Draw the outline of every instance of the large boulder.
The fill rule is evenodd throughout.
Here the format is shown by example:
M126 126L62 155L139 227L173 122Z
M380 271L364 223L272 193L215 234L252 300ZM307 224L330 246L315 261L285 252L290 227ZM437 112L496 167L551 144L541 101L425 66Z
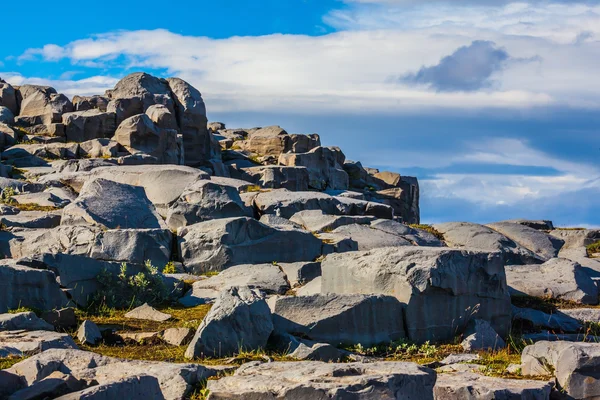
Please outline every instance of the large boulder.
M557 256L565 242L545 232L518 223L506 222L499 222L486 225L489 227L507 237L523 247L531 251L539 257L546 261Z
M75 95L72 100L74 111L85 111L89 110L96 109L102 112L106 112L109 101L109 99L105 97L96 95L92 96L81 96Z
M187 187L176 202L169 209L166 222L171 229L177 229L181 227L191 225L200 222L220 218L227 218L247 216L253 216L252 208L246 207L235 187L227 185L223 185L207 180L199 180Z
M598 304L598 288L596 284L582 268L579 264L566 259L555 258L540 265L506 266L506 273L507 283L513 295L527 295L535 297L558 299L593 305Z
M343 214L347 208L337 199L324 193L314 192L293 192L285 190L275 190L268 192L263 192L257 195L254 202L260 214L273 214L285 218L290 218L295 214L304 210L322 210L325 214L336 215Z
M349 188L349 183L348 174L344 171L342 166L344 162L345 157L339 148L331 147L317 147L306 153L286 153L279 155L279 164L286 166L303 166L308 169L309 177L309 187L319 190L331 189L334 190L344 190Z
M72 112L73 108L71 101L65 95L57 93L55 89L47 86L24 85L19 87L18 91L20 99L20 116L35 117L41 118L38 124L43 124L60 123L62 114Z
M82 188L78 198L64 209L60 225L94 225L106 229L165 229L166 225L153 206L142 187L123 184L100 178L87 182Z
M4 106L0 105L0 123L8 125L13 125L14 123L14 115L10 109Z
M321 255L322 242L309 232L293 229L278 229L267 226L254 219L245 217L212 220L203 222L178 229L180 256L187 269L197 273L209 271L219 271L234 265L279 262L311 261Z
M263 188L274 189L284 188L293 191L308 191L309 187L309 174L307 168L303 167L271 166L256 166L258 167L243 168L243 177L255 183Z
M3 106L7 108L11 111L13 115L18 115L19 111L18 107L17 102L16 92L13 86L8 83L0 78L0 106Z
M177 131L170 129L165 129L158 126L145 114L138 114L125 120L118 126L113 139L117 142L133 155L139 154L139 153L151 156L156 158L160 164L177 164L181 157L180 151L177 142Z
M504 255L505 263L509 265L514 264L532 264L541 263L543 260L533 252L522 246L516 243L502 234L486 226L467 222L452 222L432 225L436 230L443 234L446 244L451 247L460 248L469 248L492 252L499 251Z
M356 252L328 255L322 263L322 293L375 293L395 296L406 305L406 326L409 339L416 342L452 340L472 318L487 320L501 336L505 337L510 328L511 306L501 254L476 251L439 248L410 247L385 248L362 252Z
M247 287L231 287L221 293L213 306L202 322L185 353L186 358L194 358L202 356L208 356L221 357L235 354L245 350L253 350L264 349L273 330L273 324L269 307L260 293Z
M216 400L269 399L330 399L334 400L351 399L361 400L374 399L400 399L433 400L433 388L437 377L433 370L412 363L388 362L337 364L313 361L309 361L292 363L278 362L261 364L256 362L247 364L238 369L234 375L217 380L210 380L207 386L210 392L210 398Z
M302 226L306 229L313 232L322 231L332 231L337 228L343 226L355 224L368 224L376 218L372 216L346 216L328 215L319 210L304 210L293 215L289 220Z
M379 190L371 194L371 200L383 203L391 206L394 210L395 215L402 219L402 222L409 224L420 224L420 190L417 178L406 176L402 176L396 187Z
M336 236L349 238L358 244L358 250L368 250L387 247L412 246L412 243L400 236L380 230L372 228L370 225L351 224L351 225L340 226L339 228L333 230L331 234Z
M269 126L257 129L249 133L248 140L238 143L244 150L263 156L272 156L277 157L281 154L289 152L298 153L305 153L321 145L319 136L315 134L309 135L289 135L285 130L278 126Z
M347 344L360 344L364 346L371 346L406 339L406 334L403 321L403 311L404 305L395 298L390 296L374 295L354 295L319 294L311 296L285 297L277 299L273 307L273 321L276 332L285 332L298 335L315 341L329 343L336 346Z
M400 236L412 243L419 246L444 247L445 245L442 241L433 234L425 230L418 228L414 228L394 220L386 219L378 219L371 222L370 227L376 230L379 230L393 235Z
M40 318L33 312L19 312L21 313L9 314L0 314L0 331L10 330L8 331L23 330L31 331L44 330L53 331L55 327Z
M27 331L19 330L17 331L0 331L0 358L4 358L12 356L20 357L33 355L51 349L77 349L77 346L69 334L53 332L44 330L40 331Z
M83 142L94 139L109 138L114 135L116 128L116 117L114 113L101 112L97 108L85 111L79 111L62 114L62 122L65 126L65 132L66 140L70 142Z
M95 400L114 399L118 398L123 399L134 400L165 399L158 381L155 377L144 375L138 375L125 378L113 382L97 385L59 397L58 400Z

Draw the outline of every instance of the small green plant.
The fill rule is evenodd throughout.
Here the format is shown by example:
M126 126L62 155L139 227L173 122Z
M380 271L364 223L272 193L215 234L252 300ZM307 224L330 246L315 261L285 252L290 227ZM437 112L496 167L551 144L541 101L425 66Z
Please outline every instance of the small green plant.
M12 197L16 195L15 189L11 187L7 187L2 190L1 195L1 201L6 204L10 204L12 201Z
M600 241L598 241L594 243L587 246L587 252L589 257L595 257L596 254L600 253Z
M14 309L9 309L7 312L7 313L12 314L16 314L26 312L33 312L38 315L42 314L41 313L41 310L29 307L19 306L18 308Z
M177 272L173 261L171 261L167 263L163 269L163 274L174 274Z

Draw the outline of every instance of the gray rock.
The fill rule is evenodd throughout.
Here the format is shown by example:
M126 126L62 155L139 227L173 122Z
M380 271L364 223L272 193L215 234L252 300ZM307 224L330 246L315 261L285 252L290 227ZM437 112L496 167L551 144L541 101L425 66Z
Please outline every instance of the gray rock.
M243 264L257 264L261 263L311 261L318 257L321 253L322 242L308 232L290 229L282 230L269 227L251 218L242 217L238 218L219 219L203 222L182 228L178 231L180 255L187 269L196 273L200 273L208 271L219 271L231 266Z
M169 209L166 222L171 229L175 229L211 219L241 217L245 216L252 217L253 211L244 204L236 188L232 186L218 184L212 181L204 180L199 180L187 187L183 192L179 198Z
M17 103L16 94L14 87L4 80L0 79L0 105L6 107L16 116L19 112Z
M14 115L10 109L4 106L0 105L0 123L6 124L9 125L13 125L14 123Z
M303 167L273 166L255 166L257 167L242 168L242 176L258 185L262 188L271 189L285 189L293 191L309 191L309 173L307 168Z
M287 228L291 227L297 229L303 229L302 226L293 222L288 219L269 214L266 214L261 217L259 221L264 224L270 226L274 228Z
M45 124L61 122L61 114L74 111L71 101L63 94L57 94L55 89L47 86L21 85L18 90L21 99L19 116L40 117Z
M81 157L97 158L106 157L111 157L113 158L118 156L118 143L112 140L104 138L97 138L81 142L79 146L79 153ZM105 166L110 166L111 161L97 160L98 161L104 161ZM81 168L77 170L85 170Z
M460 373L438 374L436 383L434 389L434 399L439 400L470 399L475 400L493 399L500 400L518 399L527 400L548 400L553 387L553 383L545 381L523 380L513 380L483 376L484 375L468 372Z
M410 227L410 226L403 224L394 220L382 219L377 219L371 222L370 227L394 235L399 236L412 243L419 246L444 247L444 243L432 234L424 230Z
M46 310L64 307L68 301L56 280L55 274L49 271L40 270L16 265L14 261L4 260L0 262L0 312L4 313L11 309L16 309L20 307L28 307L42 310Z
M403 321L403 305L395 298L390 296L318 294L313 296L283 297L276 300L273 311L273 322L276 331L297 334L314 341L328 343L337 346L341 344L360 344L367 346L390 342L407 338Z
M548 342L539 342L525 348L521 356L522 366L522 374L525 376L554 374L558 384L558 388L564 390L573 399L592 399L600 396L600 381L597 372L600 367L600 344L592 343Z
M600 240L600 230L594 229L558 229L550 231L550 235L551 235L565 241L565 243L561 250L569 249L573 249L585 247L596 242Z
M101 96L96 95L92 96L81 96L75 95L72 100L74 109L76 111L84 111L93 109L97 109L103 112L106 112L109 100L108 98Z
M119 183L105 179L99 178L84 184L79 196L75 201L64 208L61 221L61 225L94 225L106 229L120 229L124 228L143 229L167 229L166 225L160 217L144 191L143 188Z
M51 349L77 349L78 347L68 334L46 331L28 331L18 330L16 331L0 331L0 357L4 358L14 356L20 357L33 355Z
M147 303L143 305L132 310L125 314L125 317L128 318L153 321L162 322L169 320L172 316L170 314L166 314L159 311L150 306Z
M176 117L165 105L161 104L156 104L151 106L146 109L145 113L151 120L154 124L161 128L166 129L178 130L179 128L177 124Z
M328 255L322 263L322 293L376 293L393 295L406 304L406 326L409 339L416 342L451 340L471 318L486 319L502 337L509 332L511 317L511 308L502 259L500 253L487 253L478 251L420 247L381 248L369 251Z
M32 204L37 206L46 207L52 207L61 208L65 206L71 202L67 199L63 199L51 193L47 192L42 192L40 193L35 193L12 196L13 201L20 205L28 204Z
M80 326L77 332L77 337L80 342L86 344L95 345L102 341L102 336L100 331L97 325L93 322L89 320L85 320Z
M284 190L275 190L258 194L254 200L254 202L260 214L271 214L289 219L295 214L304 210L321 210L325 213L331 215L342 215L347 208L343 205L335 198L326 194L317 192L292 192Z
M359 400L376 399L401 399L432 400L436 375L433 370L410 363L388 362L334 364L310 361L292 363L276 362L263 364L255 363L246 364L237 370L235 374L218 380L208 381L211 399L218 400L247 399L251 397L258 399L325 399L340 400L348 397Z
M295 287L306 284L316 278L321 276L321 266L320 262L298 262L296 263L279 263L277 264L285 274L291 287Z
M326 343L318 343L310 340L300 339L286 333L273 333L269 340L269 345L290 357L299 360L305 360L331 362L341 362L349 353Z
M358 244L358 251L370 250L379 248L412 246L412 243L400 236L394 235L381 230L372 228L368 225L362 225L355 224L351 225L345 225L333 230L332 234L350 238L350 239Z
M3 190L7 188L11 188L19 193L32 192L39 192L43 191L46 187L42 184L28 182L15 179L5 178L0 178L0 190Z
M0 370L0 398L6 398L17 391L25 387L25 383L21 379L21 377L15 374L11 373L4 370Z
M326 255L334 253L339 253L350 252L359 250L359 246L357 241L353 240L350 236L342 234L332 233L320 233L316 235L316 236L323 241L323 255Z
M38 211L22 211L15 215L6 215L0 216L0 224L10 228L19 227L17 228L40 229L47 229L59 226L61 219L61 213L58 211L54 212Z
M133 400L164 399L158 380L155 377L144 375L129 377L113 382L98 385L76 392L59 397L57 399L64 400L110 400L119 398Z
M160 269L167 264L170 260L172 248L173 235L168 229L115 229L113 230L102 230L96 233L91 246L87 255L95 259L110 261L119 261L136 264L144 264L147 260ZM76 237L75 240L80 239Z
M306 153L289 153L279 154L278 164L286 166L303 166L308 169L309 177L309 187L319 190L331 189L332 190L345 190L349 188L349 180L348 175L343 168L345 157L339 148L331 147L317 147Z
M449 223L437 224L432 226L444 235L444 239L448 246L458 248L466 247L486 251L500 251L504 256L506 264L534 264L543 262L542 259L531 251L513 241L502 234L486 226L465 222L453 222Z
M520 320L525 321L535 327L538 327L569 332L575 332L582 328L582 325L575 319L559 312L548 314L541 311L527 308L520 308L512 306L513 320Z
M513 220L502 221L507 222L519 224L538 230L546 231L550 231L554 229L553 221L548 220L534 220L518 219Z
M318 135L289 135L285 130L278 126L270 126L251 130L246 130L248 134L248 140L237 143L240 147L249 152L263 156L269 156L278 157L280 154L289 152L298 153L304 153L309 151L316 147L320 146L320 140Z
M312 280L305 285L301 287L296 289L296 292L297 296L310 296L321 293L322 279L320 276Z
M478 360L480 360L480 356L477 354L451 354L442 360L438 363L433 363L440 365L449 365L461 363L466 363Z
M461 345L465 351L496 351L507 346L504 341L496 332L487 321L477 319L470 322L465 332L465 338L461 344Z
M269 336L273 330L273 323L271 319L271 313L267 304L261 295L256 291L246 287L233 287L222 292L211 309L202 322L185 353L185 358L195 358L203 355L221 357L238 353L243 350L265 349Z
M51 398L56 398L65 394L84 389L88 386L87 382L75 378L71 375L63 373L59 371L55 371L47 377L39 381L28 387L18 391L8 398L8 400L33 400Z
M114 135L116 128L116 114L112 112L102 112L97 109L81 111L62 114L62 122L65 127L65 134L68 142L83 142L94 139L109 138Z
M600 343L600 336L593 336L586 333L572 334L566 334L558 333L547 331L540 331L542 332L530 333L524 333L521 337L524 343L533 344L542 341L548 341L553 342L557 341L570 342L581 342Z
M368 224L375 220L375 217L371 216L346 216L328 215L319 210L305 210L294 214L290 219L290 221L302 226L306 229L313 232L321 231L328 232L342 226L356 224Z
M566 259L554 258L541 265L506 266L506 278L512 295L527 295L535 297L560 299L575 302L581 304L598 304L598 288L594 281L586 274L579 264Z
M597 259L588 257L587 250L585 247L579 247L575 248L562 249L558 256L562 258L568 259L581 265L582 269L585 271L588 276L597 281L600 277L600 259Z
M559 312L566 315L579 321L588 322L600 323L600 309L594 308L578 308L576 309L560 309Z
M13 331L17 330L36 331L41 330L54 331L54 326L41 319L33 312L20 312L22 313L10 314L0 314L0 331Z
M488 224L487 226L504 235L515 242L531 251L541 258L546 261L557 256L564 243L564 241L541 231L517 223L503 222Z
M179 346L188 345L191 341L194 335L194 331L189 328L169 328L164 331L162 335L162 339L167 343L174 346Z

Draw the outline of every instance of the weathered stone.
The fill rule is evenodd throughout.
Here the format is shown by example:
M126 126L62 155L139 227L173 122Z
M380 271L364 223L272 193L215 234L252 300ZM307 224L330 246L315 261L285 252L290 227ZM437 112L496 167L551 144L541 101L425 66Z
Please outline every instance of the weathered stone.
M63 400L107 400L119 398L122 399L135 400L164 399L158 380L153 376L139 375L117 380L118 381L98 385L57 398Z
M369 216L344 216L328 215L319 210L305 210L294 214L289 220L302 226L306 229L313 232L321 231L328 232L342 226L354 224L368 224L375 220L375 217Z
M8 372L4 370L0 370L0 398L6 398L17 391L25 387L25 383L22 381L21 377L15 374Z
M46 188L43 184L27 182L14 179L4 178L0 178L0 190L5 190L6 188L10 188L17 192L21 193L30 192L41 192Z
M35 193L12 196L12 200L17 203L21 205L26 204L30 204L39 206L44 207L52 207L61 208L65 206L71 202L67 199L59 198L59 197L48 192L43 192L39 193Z
M487 226L504 235L518 244L526 248L534 253L539 257L546 261L557 256L561 248L564 244L564 241L541 231L517 223L503 222L488 224Z
M10 109L1 105L0 106L0 123L9 125L13 125L14 123L14 115Z
M436 383L434 389L434 398L437 400L451 400L460 399L483 400L491 399L502 400L516 399L529 400L548 400L553 387L551 382L544 381L522 380L513 380L483 376L484 375L468 372L460 373L438 374Z
M592 258L588 256L586 247L578 247L574 248L569 248L561 250L558 256L562 258L568 259L581 265L582 268L586 273L589 276L593 279L596 280L600 279L600 259Z
M118 143L109 139L103 138L97 138L85 141L79 144L79 155L82 157L96 158L107 157L117 157L118 153ZM70 172L89 170L94 168L78 168L72 171L65 171L64 167L61 171ZM98 160L108 164L110 162L103 160ZM111 166L107 164L106 166Z
M163 313L155 309L147 304L145 304L125 314L125 317L128 318L153 321L162 322L169 320L172 315Z
M558 341L565 342L581 342L600 343L600 336L594 336L587 333L578 333L564 334L560 333L552 332L546 330L534 333L525 333L521 336L523 343L527 343L531 344L536 343L542 341L547 341L554 342Z
M351 197L335 196L336 200L339 201L344 209L344 214L353 215L368 215L383 219L390 219L394 218L394 210L391 206L377 202L372 201L368 201L352 198Z
M64 209L60 225L95 225L107 229L127 228L140 229L147 229L166 228L166 225L157 213L153 205L148 198L143 188L119 183L100 178L85 183L81 191L79 197Z
M35 400L51 398L57 398L62 395L81 390L88 386L87 382L75 378L71 375L63 373L59 371L55 371L47 377L39 381L28 387L14 393L8 400Z
M281 230L270 227L250 218L242 217L207 221L182 228L178 231L180 256L187 269L195 272L218 271L234 265L279 262L311 261L318 257L321 253L322 242L308 232L292 229Z
M57 94L56 90L47 86L24 85L19 87L18 91L21 97L20 106L20 111L19 115L33 117L38 116L43 118L45 124L61 122L61 114L73 112L73 106L70 100L64 94Z
M269 340L269 345L290 357L299 360L305 360L331 362L341 362L349 353L327 343L319 343L304 339L299 339L292 335L285 333L273 333Z
M228 218L248 216L252 216L253 212L250 208L246 207L239 195L238 191L234 186L223 185L207 180L199 180L187 187L176 202L170 207L167 216L167 225L172 229L177 229L181 227L191 225L200 222L220 218Z
M290 153L280 154L278 161L280 165L289 166L303 166L308 169L309 177L309 187L319 190L331 189L336 190L340 189L343 190L349 188L349 183L348 174L344 171L342 167L345 157L339 148L329 147L317 147L306 153Z
M444 235L444 240L448 246L458 248L470 248L493 252L500 251L504 256L505 264L535 264L543 261L541 258L526 248L516 243L502 234L486 226L473 223L463 222L453 222L432 225L434 228Z
M211 309L202 322L197 331L185 354L188 359L204 355L220 357L234 354L244 350L251 350L264 349L270 335L273 330L273 323L271 319L271 313L265 300L255 291L246 287L233 287L222 292Z
M370 227L393 235L400 236L413 244L420 246L440 247L444 247L444 243L431 233L428 232L422 229L414 228L394 220L384 219L376 219L370 223Z
M393 208L394 214L401 219L403 223L410 224L420 224L420 208L419 204L420 192L419 186L417 178L405 176L402 176L398 187L380 190L370 195L371 200L379 202L388 205Z
M319 294L305 297L282 297L276 301L273 311L273 321L276 331L298 334L315 341L329 343L334 345L347 344L361 344L365 346L370 346L381 343L387 343L406 338L403 320L403 305L396 298L389 296Z
M293 191L307 191L309 188L309 176L308 169L304 167L272 166L259 166L257 167L243 168L243 177L253 182L263 188L276 189L284 188Z
M34 122L37 124L30 126L23 126L23 121L25 117L17 117L15 120L15 125L20 125L19 128L24 134L21 139L24 141L39 142L40 144L61 143L66 142L66 138L65 125L61 123L41 123L44 119L38 119Z
M7 227L17 228L42 229L47 229L56 227L60 224L61 218L61 213L58 211L49 212L43 211L22 211L15 215L4 215L0 217L0 224L1 224Z
M143 264L149 260L153 265L161 268L169 262L171 256L173 236L169 230L165 229L115 229L113 230L102 230L96 234L93 243L88 253L90 257L101 260L112 261L119 261L137 264Z
M505 222L514 223L526 226L537 230L550 231L554 229L554 226L551 220L532 220L520 219L516 219L512 220L502 221Z
M73 106L75 111L84 111L88 110L97 109L102 112L106 112L109 101L106 97L96 95L92 96L79 96L77 95L72 98Z
M512 308L513 320L522 320L535 327L539 327L568 332L576 332L583 326L575 319L567 315L560 312L557 312L550 314L545 313L541 311L527 308L520 308L513 306Z
M0 331L0 357L18 356L17 357L33 355L51 349L77 349L77 346L68 334L48 331L27 331L20 330L16 331Z
M289 141L290 137L285 130L278 126L269 126L267 127L261 128L250 134L247 141L243 143L239 143L245 150L264 156L274 156L276 157L290 149Z
M22 144L13 146L2 153L2 158L8 160L29 159L33 157L48 159L70 159L77 158L79 145L76 143L50 143L48 144Z
M54 326L53 326L41 319L33 312L20 312L22 313L10 314L0 314L0 331L13 331L17 330L36 331L41 330L54 331Z
M406 304L406 327L409 339L418 342L451 340L460 329L472 318L487 320L502 337L509 332L511 317L511 308L502 259L499 253L487 253L478 251L420 247L385 248L368 251L328 255L322 263L322 293L380 293L394 296Z
M179 346L188 345L191 341L194 335L194 331L189 328L170 328L163 331L162 339L167 343L174 346Z
M598 241L600 241L600 230L596 229L557 229L550 232L551 235L564 241L565 243L561 250L569 249L573 249L585 247Z
M470 321L465 332L465 338L461 344L464 350L468 352L473 351L496 351L506 347L506 343L504 341L496 332L487 321L477 319Z
M592 308L577 308L575 309L560 309L559 312L577 320L585 322L589 322L600 323L600 309Z
M321 266L320 262L307 262L285 263L278 263L277 264L285 274L289 283L293 287L303 285L316 278L321 276Z
M596 284L578 264L569 260L556 258L552 259L541 265L507 266L506 271L507 283L513 296L526 295L535 297L560 299L583 304L598 305L598 288Z
M17 102L16 93L14 87L5 81L0 78L0 106L6 107L16 116L19 112Z
M84 344L96 345L102 340L102 336L100 331L97 325L93 322L89 320L85 320L80 326L77 332L77 337L80 342Z
M107 111L116 111L118 125L122 121L134 115L144 113L151 106L155 104L164 104L170 111L174 111L174 105L170 88L166 80L155 77L145 73L132 73L123 78L115 85L114 89L106 91L106 95L111 101L107 107Z
M394 235L378 229L375 229L368 225L362 225L355 224L351 225L342 226L332 231L332 234L347 237L358 244L358 250L370 250L378 248L408 246L412 246L412 243L400 236Z
M84 142L94 139L109 138L114 135L116 128L116 117L115 113L101 112L98 108L85 111L80 111L68 113L62 115L62 122L65 127L65 135L68 142Z
M118 334L119 337L126 342L135 342L140 344L147 343L160 342L160 332L141 332L137 331L133 332L127 332L119 331Z
M296 294L299 296L311 296L316 294L320 294L321 292L322 277L319 276L298 289L296 289Z
M357 400L378 399L400 399L433 400L433 388L437 377L433 370L412 363L388 362L336 364L310 361L292 363L276 362L263 364L257 363L246 364L237 370L235 374L218 380L212 380L208 382L211 399L218 400L248 399L252 397L256 399L324 399L341 400L349 397Z
M331 215L337 215L344 214L346 207L341 204L339 200L326 194L317 192L293 192L285 190L274 190L269 192L259 193L255 198L254 202L260 214L272 214L288 219L298 212L306 210L321 210L325 213Z
M179 130L175 116L165 105L160 104L156 104L151 106L146 109L145 114L159 127L165 129Z

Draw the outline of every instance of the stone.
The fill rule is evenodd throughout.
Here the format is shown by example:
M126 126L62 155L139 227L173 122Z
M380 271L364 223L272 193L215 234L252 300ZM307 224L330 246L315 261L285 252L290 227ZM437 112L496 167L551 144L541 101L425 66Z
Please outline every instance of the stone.
M91 352L76 350L58 350L52 349L20 362L9 368L7 372L18 375L29 385L43 379L55 371L72 374L75 378L90 381L95 381L100 385L109 384L124 378L139 375L146 375L155 377L159 383L163 398L173 400L180 399L190 394L192 388L204 380L217 374L218 369L207 367L197 364L179 364L163 362L128 360L102 356ZM118 396L109 398L122 398ZM145 397L148 399L157 397Z
M319 343L309 340L296 338L295 336L284 333L273 333L269 340L269 345L291 358L298 360L305 360L331 362L341 362L349 353L326 343Z
M547 231L551 231L555 228L551 220L533 220L517 219L512 220L502 221L505 222L514 223L526 226L538 230Z
M328 215L319 210L305 210L294 214L289 220L300 225L306 229L313 232L321 231L325 232L334 230L339 227L354 224L368 224L375 220L375 217L371 216L344 216Z
M560 250L564 244L564 241L546 233L527 226L516 223L506 222L500 222L498 223L488 224L487 226L504 235L515 242L531 251L539 257L546 261L552 258L557 257Z
M60 400L107 400L121 398L119 399L137 400L160 399L164 399L158 380L155 377L144 375L129 377L112 382L98 385L76 392L59 397Z
M471 321L470 321L465 332L465 338L461 344L464 350L468 352L475 351L496 351L506 347L506 344L502 338L498 335L487 321L476 319Z
M47 192L40 193L35 193L12 196L12 200L21 205L27 204L31 204L42 207L50 207L61 208L65 206L70 203L70 200L61 198L51 193Z
M45 124L61 122L61 114L73 112L73 106L71 102L65 95L57 93L55 89L47 86L21 85L18 90L21 98L20 105L20 116L41 117Z
M153 205L148 198L143 188L119 183L100 178L87 182L82 188L78 198L64 209L60 225L92 225L107 229L157 229L155 228L166 229L166 225L156 211Z
M65 295L56 281L56 277L54 273L50 271L40 270L16 265L15 261L2 260L0 263L0 312L4 313L12 309L16 309L20 307L25 307L43 310L47 310L64 307L68 301Z
M339 201L344 209L344 214L353 215L368 215L383 219L390 219L394 218L394 210L391 206L378 202L361 200L349 197L339 196L334 197Z
M567 332L575 332L582 328L582 325L575 319L565 314L558 312L550 314L545 313L542 311L526 308L521 308L513 306L513 320L522 320L535 327L545 328Z
M511 319L511 306L501 254L467 250L407 246L328 255L322 263L322 292L346 294L359 293L369 294L374 293L394 296L406 304L406 327L409 339L417 343L452 340L457 332L472 318L487 320L501 337L508 335Z
M162 339L167 343L174 346L179 346L188 345L191 341L194 335L194 331L189 328L169 328L164 331L162 335Z
M587 253L587 249L584 247L579 247L575 248L569 248L561 250L559 254L559 258L564 258L570 260L579 264L588 276L597 281L600 277L600 259L590 258Z
M102 112L96 108L84 111L79 111L62 114L62 122L65 127L65 135L68 142L83 142L95 139L106 138L110 138L115 134L116 126L116 114L112 112Z
M0 398L6 398L17 391L25 387L25 383L21 379L21 377L15 374L0 370Z
M390 296L318 294L311 296L282 297L276 300L273 310L273 323L276 331L300 335L313 341L327 343L337 346L344 344L360 344L364 346L370 346L405 339L406 335L403 320L403 305L395 298Z
M204 356L222 357L232 355L244 350L256 350L265 348L269 337L273 329L273 323L271 319L271 313L267 304L263 298L258 292L247 287L232 287L222 292L202 322L185 353L185 358L192 358Z
M274 228L283 229L289 228L300 229L304 228L300 225L291 221L288 219L269 214L265 214L258 220L262 223L266 225Z
M548 232L553 236L563 240L565 243L561 250L582 248L592 244L600 240L600 230L596 229L558 229Z
M77 345L68 334L46 331L28 331L18 330L16 331L0 331L0 358L4 358L12 356L20 357L33 355L51 349L77 349Z
M228 218L248 216L249 217L253 215L253 211L244 204L236 188L232 186L218 184L212 181L204 180L199 180L187 187L183 192L179 198L168 210L166 223L172 229L176 229L204 221L221 218Z
M526 295L535 297L559 299L583 304L594 305L598 304L598 287L582 268L579 264L566 259L554 258L540 265L506 266L506 277L512 296Z
M295 214L301 211L308 210L322 210L325 214L334 215L339 215L344 214L346 207L341 204L339 200L326 194L317 192L292 192L285 190L274 190L269 192L259 193L254 200L256 206L260 215L270 214L289 219Z
M179 130L175 116L165 105L160 104L156 104L151 106L146 109L145 114L159 127L165 129Z
M445 247L445 244L433 234L422 229L414 228L394 220L386 219L376 219L370 223L370 227L393 235L400 236L413 244L418 246L441 247Z
M597 372L600 367L600 344L594 343L547 342L539 342L535 344L525 347L521 356L523 376L542 375L554 375L558 384L558 389L564 391L572 399L592 399L600 396L600 379Z
M181 157L177 143L177 130L165 129L158 126L145 114L138 114L124 120L118 127L114 135L113 140L117 142L133 155L140 153L154 157L162 164L177 164Z
M493 399L502 400L514 399L531 400L548 400L553 387L553 383L546 381L522 380L512 380L485 376L470 372L460 372L458 373L450 373L438 374L436 383L434 389L434 399L439 400L470 399L475 400Z
M106 112L109 101L109 99L105 97L96 95L92 96L73 96L72 102L73 102L74 111L84 111L88 110L97 109L102 112Z
M559 312L566 315L579 321L585 322L589 322L600 323L600 309L592 308L578 308L574 309L560 309Z
M290 137L285 130L278 126L270 126L261 128L250 134L247 141L239 144L242 145L243 149L262 156L273 156L277 157L280 154L290 150Z
M226 128L226 124L221 122L211 122L207 124L208 129L212 131L212 132L216 132L221 130L225 130Z
M149 260L153 265L161 268L169 262L171 257L173 237L172 232L167 229L113 229L111 230L101 230L95 234L92 244L87 254L89 257L100 260L125 262L142 265Z
M5 124L0 122L0 150L3 150L8 147L12 146L16 144L18 139L17 134L15 130L9 126Z
M447 245L454 248L472 248L490 252L499 251L504 255L505 263L509 265L536 264L543 262L542 258L538 256L528 249L516 243L502 234L486 226L473 223L463 222L449 222L451 223L434 224L433 227L442 234Z
M316 294L320 294L321 292L322 277L317 277L301 287L296 289L296 292L297 296L311 296Z
M46 311L41 314L41 318L48 323L53 326L60 330L65 330L73 328L77 326L77 318L75 314L75 310L72 306L67 308L58 309L54 310Z
M66 394L84 389L88 386L87 382L75 378L69 374L65 374L59 371L55 371L47 377L39 381L28 387L18 391L8 398L8 400L34 400L52 398L58 398Z
M118 156L118 142L105 138L95 138L90 140L84 141L79 144L79 155L82 157L96 158L109 157L113 158ZM83 168L79 167L71 171L66 171L63 169L60 171L71 172L90 170L93 168ZM103 160L96 160L103 163L100 166L111 166L111 162Z
M0 331L13 331L17 330L36 331L43 330L54 331L54 326L41 319L33 312L21 312L14 314L0 314Z
M596 336L590 335L586 333L570 334L566 334L551 332L546 330L534 333L526 333L521 336L522 340L526 343L533 344L542 341L549 341L553 342L557 341L570 342L583 342L600 343L600 336Z
M4 106L0 105L0 123L8 125L13 125L14 123L14 115L10 109Z
M61 212L31 211L22 211L15 215L6 215L0 216L0 224L12 228L44 229L47 229L56 227L60 224L61 218Z
M344 190L349 188L349 181L348 174L344 171L342 167L345 157L339 148L331 147L317 147L306 153L289 153L279 154L278 164L285 166L303 166L308 169L309 179L309 187L318 190L323 190L327 189L336 190Z
M165 322L171 318L171 314L166 314L159 311L150 306L147 303L125 314L125 317L128 318L153 321L161 322Z
M258 167L242 168L243 173L242 176L258 185L262 188L271 189L285 189L293 191L309 191L309 173L307 168L303 167L273 166L256 166Z
M331 233L320 233L316 236L323 241L323 255L326 255L334 253L339 253L355 251L359 250L358 242L354 240L349 236L341 234Z
M292 229L281 230L270 227L250 218L241 217L212 220L203 222L179 229L178 233L180 257L187 269L196 273L211 271L220 271L234 265L280 262L312 261L321 255L322 242L308 232Z
M256 362L243 365L231 376L209 381L207 387L210 392L211 399L218 400L248 399L252 397L258 399L327 399L338 400L349 398L360 400L373 399L398 399L433 400L433 388L437 377L433 370L412 363L392 362L357 363L338 364L313 361L292 362L276 362L261 364Z
M332 234L350 238L350 239L358 244L358 251L370 250L378 248L412 246L412 243L400 236L394 235L381 230L372 228L370 225L363 225L354 224L342 226L332 231Z
M141 332L137 331L133 332L127 332L119 331L117 335L126 342L135 342L139 344L149 344L153 343L160 342L160 332Z
M0 106L3 106L7 108L16 116L19 112L17 101L16 94L14 87L4 80L0 79Z
M380 190L370 195L371 200L388 205L393 208L395 214L403 223L410 224L420 224L420 209L419 204L420 190L417 178L414 177L402 176L398 187Z
M321 276L321 262L297 262L295 263L277 263L277 265L285 274L289 283L292 288L306 284L316 278Z
M79 341L83 344L97 345L102 340L102 335L97 325L93 322L89 320L84 320L80 326L77 332L77 337Z
M44 190L45 186L39 183L34 183L22 181L16 179L4 178L0 178L0 190L3 190L7 188L11 188L15 191L20 193L31 192L40 192Z
M50 143L46 144L42 143L40 144L21 144L13 146L6 150L2 154L2 158L6 160L18 160L23 159L28 162L32 162L34 158L40 160L39 164L47 162L42 159L72 159L77 158L79 150L79 145L76 143ZM34 167L38 165L30 165Z

